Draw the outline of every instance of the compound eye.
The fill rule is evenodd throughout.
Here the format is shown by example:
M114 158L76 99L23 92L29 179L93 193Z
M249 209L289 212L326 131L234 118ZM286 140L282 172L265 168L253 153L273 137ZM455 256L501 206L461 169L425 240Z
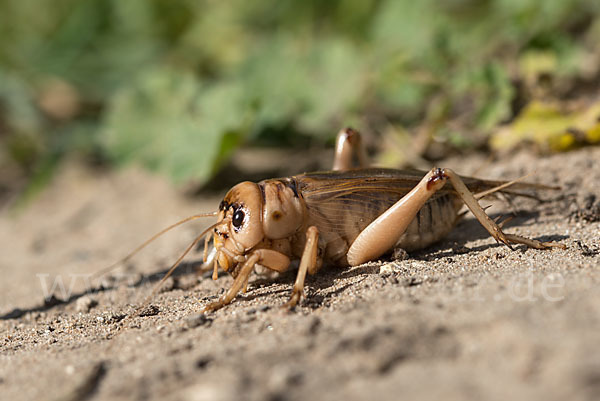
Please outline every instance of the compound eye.
M234 228L239 229L241 226L244 220L245 215L243 211L241 210L237 210L234 214L234 215L232 219L232 223L234 227Z

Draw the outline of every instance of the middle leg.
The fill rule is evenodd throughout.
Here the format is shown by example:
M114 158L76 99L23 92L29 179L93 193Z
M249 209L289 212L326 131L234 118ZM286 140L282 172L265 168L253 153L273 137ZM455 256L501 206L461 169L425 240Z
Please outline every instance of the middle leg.
M303 294L304 283L307 272L312 275L319 269L319 261L317 260L318 246L318 229L314 226L312 226L307 229L305 247L301 259L296 280L292 292L290 299L283 307L292 308L297 305Z

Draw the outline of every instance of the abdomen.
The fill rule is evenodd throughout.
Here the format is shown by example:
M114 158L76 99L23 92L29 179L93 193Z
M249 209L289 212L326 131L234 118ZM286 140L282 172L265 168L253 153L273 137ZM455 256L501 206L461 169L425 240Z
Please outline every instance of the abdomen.
M415 218L410 224L405 232L400 238L395 246L408 251L412 251L424 248L436 242L445 237L455 224L457 219L457 213L462 204L456 197L450 194L443 195L429 200L421 209Z

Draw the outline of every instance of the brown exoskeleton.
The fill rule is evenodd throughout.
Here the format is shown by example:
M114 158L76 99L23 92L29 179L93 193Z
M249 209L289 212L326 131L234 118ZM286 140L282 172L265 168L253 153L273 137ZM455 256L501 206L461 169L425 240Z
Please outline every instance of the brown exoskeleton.
M377 258L396 247L410 251L423 248L443 238L459 220L459 211L464 203L492 237L508 246L513 243L540 249L564 246L553 242L542 242L503 232L500 226L488 216L477 200L494 192L519 195L518 189L537 188L549 188L540 185L511 182L481 180L459 176L450 169L434 168L428 172L366 168L351 169L352 159L356 155L362 167L367 163L358 132L347 128L338 134L333 171L310 173L284 178L264 180L258 183L243 182L233 187L224 197L216 214L219 221L198 237L174 265L165 278L171 273L188 251L206 235L204 261L213 264L213 279L220 268L230 273L234 279L232 286L219 300L206 306L204 311L216 310L231 302L241 290L245 291L252 272L259 266L278 272L286 272L292 259L301 259L288 307L294 307L302 297L306 274L315 275L324 264L355 266ZM207 258L208 243L212 237L215 248ZM129 257L172 225L135 250ZM197 215L183 221L205 216Z

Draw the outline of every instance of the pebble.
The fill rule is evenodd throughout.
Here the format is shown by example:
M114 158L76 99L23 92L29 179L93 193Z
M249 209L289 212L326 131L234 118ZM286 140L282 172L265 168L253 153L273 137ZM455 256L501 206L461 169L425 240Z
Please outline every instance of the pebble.
M91 309L91 308L95 307L98 303L96 300L88 296L84 296L77 299L76 304L76 308L77 312L84 313L88 313Z
M184 389L182 393L182 399L192 401L222 401L238 399L239 394L236 394L235 387L214 383L203 383L201 384L197 384Z
M144 317L154 316L160 313L160 309L158 306L151 304L147 306L137 314L139 315L137 316Z
M201 314L196 314L188 316L184 319L185 325L188 328L193 328L201 326L211 321L210 320L210 319L205 316L207 315Z
M396 267L394 263L386 263L380 267L379 272L380 275L389 275L396 271Z
M380 268L380 274L387 274L381 272L381 269L390 269L390 273L401 273L420 272L425 271L429 268L429 264L426 262L418 260L409 260L405 261L395 261L388 263L384 265Z
M161 293L166 292L172 291L176 286L176 280L172 277L170 277L161 285L160 290Z

